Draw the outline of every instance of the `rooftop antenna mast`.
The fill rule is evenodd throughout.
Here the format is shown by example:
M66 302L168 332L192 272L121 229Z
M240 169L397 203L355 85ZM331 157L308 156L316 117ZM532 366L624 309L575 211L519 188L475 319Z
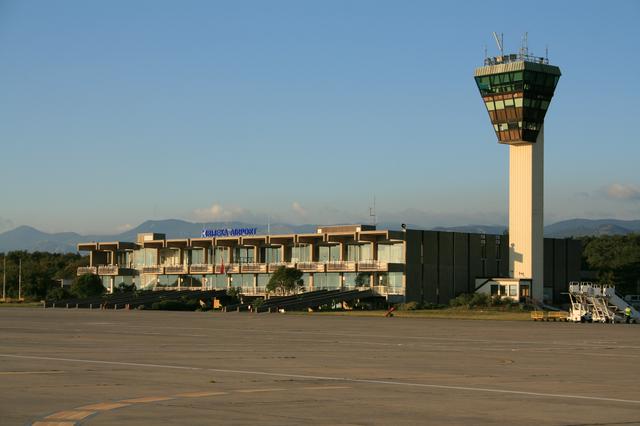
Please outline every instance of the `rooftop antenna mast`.
M500 34L500 36L499 38L496 32L494 32L492 33L498 48L501 56L504 56L503 33Z
M526 58L529 54L528 49L528 32L525 32L522 38L522 42L520 50L520 55L522 58Z
M377 225L376 220L376 198L374 194L373 201L373 207L370 207L369 215L371 218L372 216L373 226L376 226Z

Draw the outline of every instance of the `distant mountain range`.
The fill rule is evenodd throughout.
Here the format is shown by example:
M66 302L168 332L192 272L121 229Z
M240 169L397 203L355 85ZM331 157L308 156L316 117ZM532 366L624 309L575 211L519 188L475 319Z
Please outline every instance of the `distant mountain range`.
M75 252L78 243L92 241L135 241L138 233L151 232L164 233L169 238L200 237L203 226L209 229L255 227L255 225L239 222L211 223L203 224L174 219L167 220L148 220L135 228L119 234L109 235L81 235L73 232L53 233L47 233L28 226L21 226L0 234L0 252L15 250L59 252ZM596 220L582 219L571 219L552 224L545 227L545 236L560 238L609 235L623 235L635 232L640 232L640 220L627 220L605 219ZM463 226L430 228L435 230L495 234L503 234L507 227L498 225L467 225ZM273 234L283 234L315 232L316 225L307 224L303 225L277 224L272 224L269 231ZM378 229L400 229L400 223L380 223ZM258 234L267 234L267 226L258 226ZM408 224L408 229L425 229L418 226Z

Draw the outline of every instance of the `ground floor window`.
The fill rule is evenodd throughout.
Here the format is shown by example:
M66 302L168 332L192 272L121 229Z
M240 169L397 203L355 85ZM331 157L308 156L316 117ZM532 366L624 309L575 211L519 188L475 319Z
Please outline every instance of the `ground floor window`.
M158 278L157 287L167 287L169 288L178 287L178 275L159 275Z
M371 273L367 272L361 272L357 273L344 273L344 289L354 289L358 287L370 287Z
M272 276L272 274L258 274L257 277L257 287L256 291L260 293L266 292L266 287L270 280Z
M184 287L203 287L203 276L186 275L182 277L182 281L181 286Z
M339 273L315 273L314 276L314 289L317 290L327 289L328 290L333 290L340 289L341 285L341 278Z
M103 276L99 278L102 280L102 285L108 290L112 289L111 288L111 283L112 277L110 276Z
M387 294L404 294L403 277L403 272L390 272L388 273L379 273L379 285L387 287Z
M149 290L154 288L157 279L155 275L141 275L136 278L136 288L139 290Z
M207 288L218 290L223 290L227 289L228 285L228 278L226 274L218 274L214 275L206 275L207 284Z
M231 274L231 287L240 287L242 292L245 293L253 292L254 288L254 274Z

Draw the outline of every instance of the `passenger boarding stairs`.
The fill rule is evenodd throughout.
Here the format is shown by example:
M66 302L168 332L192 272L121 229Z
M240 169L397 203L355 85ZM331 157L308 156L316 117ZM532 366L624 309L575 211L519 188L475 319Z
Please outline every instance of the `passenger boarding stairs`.
M582 322L586 320L607 323L621 322L625 321L625 308L631 307L631 320L635 322L640 322L640 313L615 292L615 286L595 284L590 282L571 282L569 285L569 294L571 302L571 308L569 316L569 321Z

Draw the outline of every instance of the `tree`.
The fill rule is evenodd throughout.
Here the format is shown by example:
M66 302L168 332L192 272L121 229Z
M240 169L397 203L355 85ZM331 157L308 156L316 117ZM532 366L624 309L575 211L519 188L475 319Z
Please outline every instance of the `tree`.
M71 291L76 297L81 298L86 298L100 296L104 293L106 289L104 287L101 280L97 275L89 274L85 274L78 277L72 285L71 287Z
M282 295L293 293L304 285L304 281L302 280L303 272L296 268L288 268L284 266L281 266L274 272L267 285L266 290L271 293L279 293Z
M370 283L370 273L364 272L359 272L355 279L355 286L358 287L369 287Z
M640 234L592 237L583 239L584 247L583 256L587 267L597 271L599 280L604 284L614 284L621 293L640 293Z

